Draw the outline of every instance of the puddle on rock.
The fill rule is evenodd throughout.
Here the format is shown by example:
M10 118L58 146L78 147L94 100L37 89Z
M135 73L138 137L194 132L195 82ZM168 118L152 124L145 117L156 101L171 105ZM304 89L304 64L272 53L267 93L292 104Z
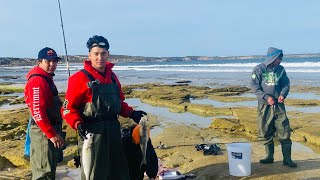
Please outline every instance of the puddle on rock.
M210 125L212 121L212 117L204 117L190 113L191 112L178 113L174 113L169 111L169 108L162 107L156 106L152 106L148 104L143 103L137 98L132 98L130 99L126 99L126 102L131 106L135 106L137 110L138 109L142 110L148 113L153 114L164 120L163 123L168 124L172 123L176 124L193 125L202 128L206 128ZM151 130L151 136L153 136L162 132L163 130L163 126L161 125Z
M17 96L15 97L20 98L24 97L24 93L13 93L9 94L0 94L0 96L4 97L9 96L9 97L12 96Z
M190 102L196 104L200 104L211 105L218 108L228 107L232 107L247 106L245 107L250 106L250 107L255 106L257 105L257 101L249 101L233 102L223 102L210 99L192 99L194 100L190 100Z
M257 100L252 101L232 102L222 102L210 99L191 99L190 102L196 104L200 104L211 105L218 108L233 107L256 107L258 102L257 101ZM315 107L306 107L292 106L286 105L286 110L289 111L299 111L305 113L316 113L320 112L320 108L319 106ZM320 96L316 95L312 93L299 93L299 94L300 95L296 95L295 98L300 99L302 98L300 96L306 95L306 98L304 99L312 99ZM243 97L255 97L253 94L247 93L244 95L240 95ZM292 93L294 94L298 94L298 93Z
M25 104L19 104L9 105L9 103L4 103L6 104L2 104L0 107L0 110L11 110L16 109L25 108L28 106Z

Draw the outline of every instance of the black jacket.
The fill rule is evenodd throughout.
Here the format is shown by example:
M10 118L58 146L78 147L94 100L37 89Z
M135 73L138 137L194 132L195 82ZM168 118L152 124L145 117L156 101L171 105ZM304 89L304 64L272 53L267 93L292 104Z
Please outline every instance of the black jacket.
M144 173L145 171L149 178L154 178L157 176L158 170L158 160L157 155L154 149L152 144L151 139L149 139L147 147L146 157L147 163L146 167L141 169L140 166L142 158L142 154L139 143L137 146L133 141L132 136L132 131L134 127L131 129L123 129L122 132L122 145L126 158L127 158L130 177L131 180L142 180L144 177Z

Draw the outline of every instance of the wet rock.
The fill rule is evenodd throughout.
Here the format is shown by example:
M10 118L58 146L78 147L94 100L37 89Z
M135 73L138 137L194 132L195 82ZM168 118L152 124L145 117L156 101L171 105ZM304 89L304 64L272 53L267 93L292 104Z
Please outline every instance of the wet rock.
M189 104L187 108L188 111L193 113L196 114L203 116L219 116L223 115L230 116L232 115L232 112L228 109L230 108L216 108L210 105L193 104Z
M15 83L12 82L0 82L0 86L11 85Z
M133 92L132 88L128 87L129 86L126 86L122 87L122 90L125 95L128 95L132 93Z
M17 89L19 88L12 89L4 88L0 87L0 94L11 94L17 92L18 93L22 93L23 91L23 89L21 88Z
M4 97L0 97L0 105L3 104L8 103L9 102L8 98ZM0 94L2 94L1 91Z
M219 92L214 94L217 96L235 96L240 95L241 92Z
M22 76L0 76L0 79L8 80L17 79Z
M4 170L8 170L8 168L13 168L17 166L13 165L13 163L12 163L6 158L5 157L0 155L0 171Z
M20 98L18 98L12 99L12 101L8 104L11 105L17 104L21 104L25 103L25 101L24 97Z
M209 91L210 93L223 92L237 92L242 93L250 91L251 89L247 87L235 86L229 86L231 87L216 88L212 89Z
M320 113L300 113L290 112L289 111L288 116L290 120L292 130L293 128L292 137L293 139L302 141L318 146L320 146L320 130L319 132L320 126L320 121L319 119Z
M11 153L12 154L6 154L6 158L12 162L12 164L13 164L18 167L19 166L23 166L25 167L30 165L29 161L23 158L24 157L19 154L15 154Z
M0 134L0 140L4 141L7 140L16 140L21 138L19 137L23 137L26 133L26 127L22 126L17 126L19 127L16 127L6 131L1 131Z
M237 126L239 126L240 125L237 119L223 118L215 118L212 123L211 126L212 127L216 129L226 129L235 130Z
M193 81L187 80L180 80L182 81L177 81L174 83L182 84L182 83L186 84L187 83L191 83Z
M75 163L76 162L72 159L73 160L68 161L67 166L72 168L76 168Z
M297 99L286 99L285 102L286 105L297 106L319 106L320 104L320 100L313 100Z
M292 86L291 88L290 86L290 91L293 92L312 92L318 94L320 94L320 87L316 86Z

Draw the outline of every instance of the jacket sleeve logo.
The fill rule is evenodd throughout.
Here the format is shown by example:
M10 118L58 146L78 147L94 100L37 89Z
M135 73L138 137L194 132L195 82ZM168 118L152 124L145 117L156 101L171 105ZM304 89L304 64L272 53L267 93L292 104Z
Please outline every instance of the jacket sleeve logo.
M42 119L40 111L40 87L34 87L32 88L33 92L33 96L32 107L32 112L34 121L41 121Z

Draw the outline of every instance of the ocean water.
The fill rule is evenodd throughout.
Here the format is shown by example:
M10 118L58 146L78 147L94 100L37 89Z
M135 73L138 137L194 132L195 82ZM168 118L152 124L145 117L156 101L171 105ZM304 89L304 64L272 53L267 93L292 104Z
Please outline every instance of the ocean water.
M161 62L118 63L117 62L113 69L123 85L130 84L138 84L151 82L155 82L168 84L172 84L178 81L185 80L192 81L191 85L204 86L218 86L241 85L249 86L250 79L253 68L260 63L263 62L263 59L243 59L239 60L218 60L196 61L183 61ZM320 58L308 58L288 59L284 58L281 64L284 66L290 79L292 85L320 86ZM26 83L25 76L32 66L0 67L0 82L6 82L13 81L17 83ZM60 62L56 71L55 81L58 87L59 91L65 91L68 77L66 64ZM83 67L82 63L77 64L70 64L71 75ZM16 79L1 78L4 76L17 76L19 77Z

